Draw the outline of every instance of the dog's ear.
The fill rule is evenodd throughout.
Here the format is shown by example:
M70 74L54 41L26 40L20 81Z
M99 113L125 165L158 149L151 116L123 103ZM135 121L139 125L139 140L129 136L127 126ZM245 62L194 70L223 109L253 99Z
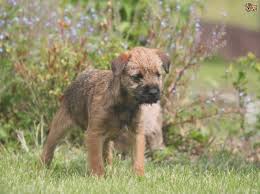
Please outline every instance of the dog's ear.
M114 76L115 74L116 76L121 74L123 71L123 70L128 62L130 58L130 54L128 52L124 52L126 53L123 53L119 56L113 60L112 59L111 66Z
M162 62L162 65L166 73L169 73L170 65L171 64L170 61L170 57L165 53L159 50L156 50L156 53L160 58Z

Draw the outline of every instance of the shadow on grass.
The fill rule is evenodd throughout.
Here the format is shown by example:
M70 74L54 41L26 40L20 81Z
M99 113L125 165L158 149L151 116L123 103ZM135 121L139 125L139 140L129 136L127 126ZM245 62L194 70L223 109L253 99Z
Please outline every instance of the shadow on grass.
M55 178L62 178L65 176L72 176L70 177L77 175L75 176L85 177L89 176L86 166L86 162L85 158L81 157L67 161L53 161L53 163L48 170L52 171L51 172L51 176L55 176Z

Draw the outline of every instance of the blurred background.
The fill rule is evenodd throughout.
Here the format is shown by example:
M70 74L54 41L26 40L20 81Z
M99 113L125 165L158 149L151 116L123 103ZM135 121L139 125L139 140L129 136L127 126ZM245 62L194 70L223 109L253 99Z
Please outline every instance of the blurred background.
M166 148L160 152L154 152L151 156L155 161L172 160L174 155L183 154L190 159L195 159L204 154L210 154L220 150L239 155L246 161L259 162L260 156L260 103L259 98L260 88L260 22L259 1L228 0L187 0L183 1L175 0L158 0L154 1L140 0L105 1L69 0L56 1L22 0L0 0L0 145L8 149L21 149L26 151L41 147L45 139L51 117L57 108L63 91L79 72L87 68L110 69L110 61L122 51L137 46L155 47L161 49L170 55L172 62L170 73L165 76L165 88L161 104L163 111L163 135ZM69 144L82 145L82 132L78 131L69 136L65 141Z

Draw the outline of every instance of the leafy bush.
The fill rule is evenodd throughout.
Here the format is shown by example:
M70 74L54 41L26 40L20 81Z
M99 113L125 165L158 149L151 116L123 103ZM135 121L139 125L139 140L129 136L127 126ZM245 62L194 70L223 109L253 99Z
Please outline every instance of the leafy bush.
M80 70L91 67L108 69L110 60L121 51L136 45L162 48L168 52L174 62L169 75L166 76L164 95L162 102L165 112L165 123L168 124L177 117L185 118L185 113L175 116L182 106L182 100L187 91L189 83L189 76L184 75L187 70L196 69L200 61L209 56L220 44L223 32L213 34L212 45L200 45L200 25L196 13L201 5L199 1L174 2L154 1L153 3L141 1L135 6L129 6L130 0L123 3L109 1L81 3L75 5L49 2L33 1L29 3L25 1L5 1L1 7L1 60L3 71L1 94L1 141L5 143L15 138L15 130L22 130L28 138L35 128L42 120L45 128L58 104L58 100L64 89ZM194 135L196 140L201 136Z
M76 75L80 71L90 66L101 68L108 68L110 60L119 52L123 49L123 36L116 30L110 31L105 21L106 17L103 13L107 13L106 11L107 7L99 8L98 14L93 6L89 5L82 7L73 7L69 4L63 8L57 3L50 2L32 1L28 4L27 1L5 1L1 7L1 14L0 18L1 26L1 40L0 44L1 58L1 86L0 94L1 114L0 140L5 143L16 138L15 130L22 130L27 137L32 140L31 134L43 118L45 127L57 106L59 97L61 96L63 90Z
M259 142L260 144L259 137L260 137L259 118L260 114L258 110L259 110L259 106L257 102L259 103L259 96L255 95L259 94L260 88L258 85L254 89L256 93L254 96L250 94L249 89L250 82L249 78L253 74L249 72L254 72L258 80L260 79L260 63L258 63L256 58L253 53L248 53L248 55L237 59L234 63L230 64L228 70L226 74L227 79L231 80L237 96L238 100L238 106L240 110L239 113L239 127L235 135L239 136L244 142L250 146L252 146L256 153L255 157L259 160L259 156L256 154L259 154ZM256 112L252 114L259 114L256 116L256 120L259 119L254 124L254 126L250 126L250 123L247 122L247 116L248 112L247 107L250 103L255 106Z

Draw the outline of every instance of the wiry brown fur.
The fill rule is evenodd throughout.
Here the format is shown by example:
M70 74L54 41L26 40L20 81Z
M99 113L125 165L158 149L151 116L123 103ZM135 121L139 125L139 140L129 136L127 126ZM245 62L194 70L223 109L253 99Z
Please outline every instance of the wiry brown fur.
M140 107L142 104L151 103L157 99L156 95L151 95L151 92L147 97L147 89L150 93L152 88L161 88L162 84L162 79L157 75L161 73L161 68L169 65L169 63L161 62L163 57L159 55L157 50L140 47L136 47L129 51L122 54L112 62L112 71L91 70L82 72L72 84L65 91L61 106L54 118L51 125L49 134L45 143L41 159L44 164L49 164L52 159L56 144L63 136L67 128L73 124L75 124L86 130L86 143L88 150L88 162L92 174L100 176L104 174L104 161L111 164L112 160L111 151L111 141L118 135L121 130L128 130L132 147L133 165L135 172L139 175L144 175L144 156L145 144L144 135L145 123L143 122L145 115ZM143 76L141 81L133 81L133 76L137 73L141 73Z

